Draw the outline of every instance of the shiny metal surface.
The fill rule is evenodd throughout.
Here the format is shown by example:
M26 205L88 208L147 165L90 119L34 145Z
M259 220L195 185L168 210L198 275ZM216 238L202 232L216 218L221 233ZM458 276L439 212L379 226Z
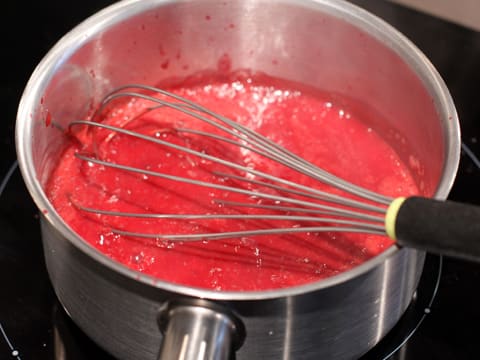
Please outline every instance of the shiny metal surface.
M19 106L16 131L17 155L25 182L42 215L42 233L48 270L57 295L71 317L88 335L116 357L123 359L157 359L162 338L157 319L166 304L181 297L208 299L224 304L244 325L246 332L245 342L236 353L236 359L349 359L358 357L378 342L395 323L408 305L416 287L422 269L424 254L413 250L392 248L357 268L321 282L279 290L258 292L218 292L163 282L130 270L112 261L78 238L59 217L46 198L43 189L51 169L55 165L65 141L61 128L74 119L84 118L106 92L125 83L144 83L153 85L162 80L174 81L201 71L219 71L249 69L296 81L356 100L352 109L370 113L372 126L392 144L412 170L419 186L425 194L445 199L454 179L460 152L460 134L454 105L444 83L427 59L404 37L380 20L346 2L329 0L307 1L190 1L129 0L120 2L90 18L66 35L45 57L32 75ZM54 126L47 126L46 120L50 115Z
M239 348L244 339L244 331L243 324L226 309L215 303L203 301L184 301L179 303L169 304L160 316L160 326L163 336L161 347L158 359L199 360L197 359L213 360L232 359L233 351Z

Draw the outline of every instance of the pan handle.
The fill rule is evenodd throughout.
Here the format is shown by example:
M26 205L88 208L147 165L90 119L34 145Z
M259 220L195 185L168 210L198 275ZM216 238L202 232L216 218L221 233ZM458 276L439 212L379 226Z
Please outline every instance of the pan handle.
M169 303L159 318L160 329L164 335L158 358L160 360L225 360L232 359L232 354L242 345L245 335L245 329L243 323L225 307L213 302L202 300L186 300Z

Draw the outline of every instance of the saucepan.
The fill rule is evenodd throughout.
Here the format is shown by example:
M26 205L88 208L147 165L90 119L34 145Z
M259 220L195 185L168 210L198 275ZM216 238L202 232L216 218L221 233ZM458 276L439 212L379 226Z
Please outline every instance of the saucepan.
M337 0L259 0L237 1L211 0L127 0L116 3L93 15L66 34L43 58L29 80L19 106L16 128L16 143L19 163L25 183L41 214L41 230L47 269L57 296L67 313L86 334L115 357L125 359L343 359L358 358L379 342L401 317L414 295L423 267L425 252L393 246L374 258L348 271L318 282L276 290L239 292L202 289L166 282L132 270L113 261L82 240L59 216L46 197L44 186L67 140L60 129L75 119L85 118L107 92L118 86L129 83L157 84L161 80L175 81L199 72L224 70L226 55L230 60L228 69L247 69L298 82L350 98L371 111L373 127L387 139L411 169L419 188L427 195L445 199L454 180L460 153L460 131L454 104L442 79L426 57L405 37L379 18L348 2ZM47 126L50 119L54 119L57 126Z

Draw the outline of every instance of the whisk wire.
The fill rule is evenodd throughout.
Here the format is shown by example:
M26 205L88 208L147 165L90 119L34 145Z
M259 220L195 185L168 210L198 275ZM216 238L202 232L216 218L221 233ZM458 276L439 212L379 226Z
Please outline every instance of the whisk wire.
M381 230L369 229L365 227L360 228L356 227L321 226L316 227L298 227L261 229L206 233L198 234L161 234L159 233L155 234L127 231L119 229L113 229L112 232L121 235L160 240L175 241L190 242L203 241L218 240L236 238L243 238L252 236L273 235L280 235L296 233L314 233L335 232L358 233L369 233L375 235L385 235L385 231Z

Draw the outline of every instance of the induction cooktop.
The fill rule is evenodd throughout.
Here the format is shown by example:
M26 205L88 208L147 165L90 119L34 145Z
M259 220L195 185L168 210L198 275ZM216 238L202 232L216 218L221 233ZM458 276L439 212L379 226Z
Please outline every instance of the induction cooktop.
M48 279L43 258L37 211L25 188L15 160L14 132L16 110L24 87L33 69L49 49L62 35L88 16L113 2L88 0L75 2L46 0L27 4L23 2L7 2L2 22L4 28L2 39L5 66L1 84L4 113L0 144L0 359L35 359L39 360L62 359L111 359L73 323L57 301ZM480 294L477 289L480 279L480 264L432 255L428 255L420 285L410 307L397 325L381 343L364 356L362 360L387 359L480 359L478 343L478 327L480 323ZM480 160L480 103L477 99L480 81L480 33L470 29L382 0L358 0L352 1L384 19L412 40L429 58L443 77L452 95L459 114L462 131L462 157L457 177L449 199L480 205Z

